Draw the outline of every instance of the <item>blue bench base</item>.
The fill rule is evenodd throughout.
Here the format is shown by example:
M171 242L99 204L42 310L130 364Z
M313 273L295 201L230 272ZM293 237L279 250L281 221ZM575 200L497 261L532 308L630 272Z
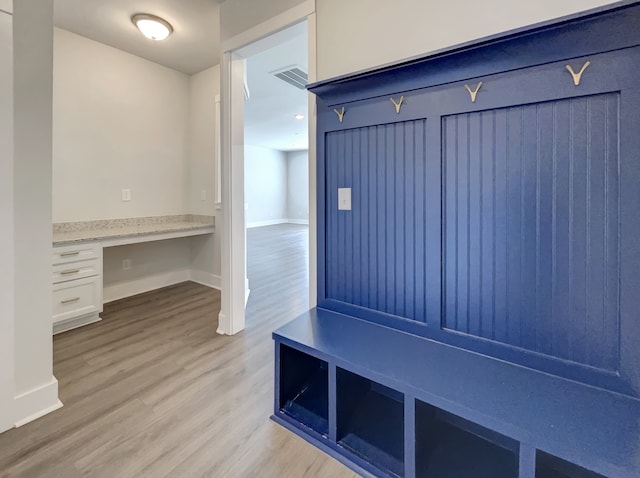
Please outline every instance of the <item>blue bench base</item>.
M592 478L596 477L627 478L640 476L640 400L579 383L356 318L321 309L313 309L273 333L276 349L275 402L273 419L365 476L447 477L462 476L501 478Z

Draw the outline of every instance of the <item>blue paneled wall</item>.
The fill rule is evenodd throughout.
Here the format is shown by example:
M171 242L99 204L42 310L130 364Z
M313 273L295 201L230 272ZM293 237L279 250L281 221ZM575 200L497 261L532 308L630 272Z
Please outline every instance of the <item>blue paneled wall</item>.
M327 210L333 212L327 216L326 234L328 243L335 246L327 249L326 261L328 298L425 323L426 314L425 277L425 231L427 224L425 219L426 163L426 119L416 120L329 133L326 138L327 156L336 160L327 164ZM352 187L352 211L338 211L338 196L332 192L340 187Z
M444 313L442 326L447 329L500 342L613 372L618 371L619 287L619 133L619 94L610 93L592 96L447 116L442 118L443 144Z
M606 14L504 40L461 53L420 60L405 65L312 86L318 96L319 306L565 377L634 396L640 396L640 320L640 254L636 238L640 236L640 155L640 50L640 6L622 7ZM338 188L351 188L352 206L349 211L338 208Z

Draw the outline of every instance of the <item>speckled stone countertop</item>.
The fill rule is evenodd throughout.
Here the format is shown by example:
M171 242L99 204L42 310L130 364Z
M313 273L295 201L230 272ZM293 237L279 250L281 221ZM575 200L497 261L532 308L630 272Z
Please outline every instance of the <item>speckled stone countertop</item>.
M215 216L194 215L177 215L146 217L76 222L57 223L53 225L53 245L69 244L77 242L98 241L108 239L121 238L149 234L158 234L212 228L215 224Z

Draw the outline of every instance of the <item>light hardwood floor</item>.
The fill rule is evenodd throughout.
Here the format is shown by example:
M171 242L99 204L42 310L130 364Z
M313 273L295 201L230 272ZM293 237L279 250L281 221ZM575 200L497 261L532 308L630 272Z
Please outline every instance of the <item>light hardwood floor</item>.
M356 477L348 469L269 420L273 405L273 343L270 335L272 330L292 319L307 308L307 230L306 226L284 225L248 230L249 275L251 294L247 309L247 329L233 338L215 335L220 304L220 293L193 283L185 283L109 304L105 309L102 322L56 336L54 340L54 372L59 381L63 408L35 422L0 435L0 477L118 477Z

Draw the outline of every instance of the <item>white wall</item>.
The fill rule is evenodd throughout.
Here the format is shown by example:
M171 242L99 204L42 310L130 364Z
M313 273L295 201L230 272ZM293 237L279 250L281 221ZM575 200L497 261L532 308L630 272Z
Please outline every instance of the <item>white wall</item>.
M287 152L287 219L294 221L308 222L309 216L309 171L308 167L309 155L308 151Z
M283 152L255 146L245 145L244 151L245 167L245 202L247 206L246 221L248 227L286 222L287 208L287 169L286 154Z
M216 147L214 131L216 127L215 110L215 97L220 94L220 66L216 65L190 77L190 102L188 127L189 137L189 153L188 172L189 176L188 203L189 212L196 214L213 215L216 195ZM204 189L206 196L204 202L201 198L201 193Z
M103 291L104 301L108 302L159 288L171 284L182 282L190 279L191 259L191 245L190 238L180 238L172 240L167 240L116 247L111 247L103 249ZM131 269L123 271L122 264L124 259L129 259L131 263Z
M230 0L224 2L220 7L221 42L224 41L276 16L300 4L305 2L305 0Z
M475 4L465 0L434 1L416 0L316 0L317 28L318 81L397 61L479 38L603 5L613 3L609 0L540 0L534 1L490 0Z
M8 14L0 12L0 226L0 266L3 272L0 276L0 342L0 432L14 425L14 346L13 342L14 330L14 284L13 279L14 269L13 204L13 65L12 17ZM8 6L0 3L0 8Z
M188 205L190 213L216 216L216 234L212 237L193 237L192 242L191 266L197 275L192 279L209 284L214 284L219 287L221 271L221 236L222 218L219 210L215 210L215 202L218 195L217 187L218 183L216 157L217 148L215 130L216 130L215 99L220 93L220 67L218 65L191 76L190 81L189 151L189 164ZM205 191L206 200L201 199L202 191Z
M59 222L193 213L207 215L215 215L215 95L219 93L219 67L213 67L191 77L141 58L61 29L55 29L54 56L54 143L53 210L54 222ZM219 233L212 238L188 238L160 243L108 248L104 254L104 301L110 301L188 279L189 269L198 269L201 282L214 286L220 273L220 256ZM121 200L121 189L131 189L132 200L126 203ZM122 259L131 260L131 270L122 269ZM200 199L204 189L206 198Z
M59 406L57 397L58 385L52 374L51 308L52 304L51 277L51 202L52 118L53 0L42 0L37 2L15 1L13 22L14 58L14 169L13 173L14 283L14 366L15 388L14 394L15 418L18 423L34 418Z
M54 123L53 218L55 222L180 214L186 211L186 195L188 152L189 96L190 81L187 75L61 29L55 29L54 44ZM126 203L121 200L121 189L131 189L132 200Z

